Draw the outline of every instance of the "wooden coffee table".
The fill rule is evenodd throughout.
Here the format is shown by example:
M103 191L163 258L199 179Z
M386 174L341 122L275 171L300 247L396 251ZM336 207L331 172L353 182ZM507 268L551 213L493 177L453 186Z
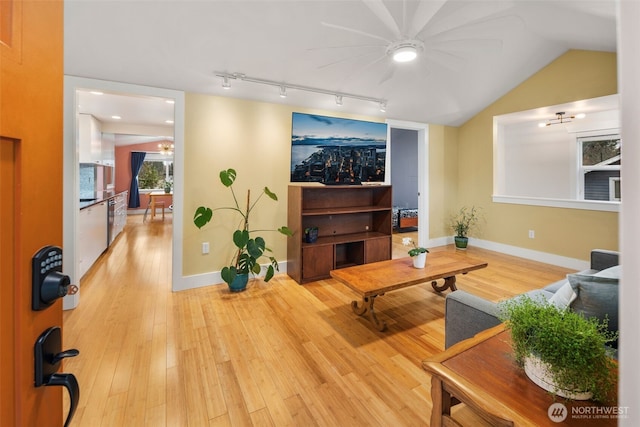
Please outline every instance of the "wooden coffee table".
M617 395L611 396L611 407L590 401L569 401L559 398L555 399L552 395L531 381L516 363L513 354L510 335L502 324L482 332L472 338L459 343L423 362L423 368L432 375L431 395L433 404L430 427L461 425L452 416L451 407L459 403L464 403L476 414L492 426L616 426L618 418L624 417L626 409L617 407Z
M351 305L354 312L359 315L368 317L378 330L383 331L386 327L386 322L378 320L374 310L374 301L377 296L381 296L388 292L431 281L434 291L441 292L447 289L456 290L456 275L487 267L487 263L457 252L441 251L428 254L425 269L414 268L410 257L389 260L343 268L330 271L331 276L358 293L363 297L361 302L353 301ZM444 283L440 285L436 282L440 279L444 279Z

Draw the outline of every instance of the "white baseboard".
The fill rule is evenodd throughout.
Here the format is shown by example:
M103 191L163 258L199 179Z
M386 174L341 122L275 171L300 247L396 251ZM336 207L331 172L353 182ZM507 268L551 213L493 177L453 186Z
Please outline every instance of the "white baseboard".
M579 271L588 269L590 265L588 261L576 259L533 250L518 247L479 239L469 238L469 244L480 248L494 251L531 260L545 263ZM173 291L179 291L224 283L220 275L220 271L188 276L183 276L179 283L173 283ZM429 240L428 247L444 246L449 244L453 244L453 237L443 237ZM286 262L279 262L280 273L287 273L287 266Z
M172 290L175 291L179 291L197 288L207 286L220 284L224 284L220 271L213 272L182 277L179 283L173 283ZM278 263L279 271L275 274L286 273L287 271L287 261ZM263 265L263 269L262 274L265 271L266 265Z
M503 244L479 239L469 238L469 244L485 249L531 260L541 262L579 271L585 270L590 268L590 261L581 260L529 249ZM449 239L453 244L453 236Z

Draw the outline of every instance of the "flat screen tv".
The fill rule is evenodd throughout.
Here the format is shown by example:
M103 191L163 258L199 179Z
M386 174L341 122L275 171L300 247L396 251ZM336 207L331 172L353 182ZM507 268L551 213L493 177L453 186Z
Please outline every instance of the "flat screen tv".
M291 182L317 182L329 185L335 184L342 185L360 184L368 182L384 182L387 141L387 124L365 121L299 113L294 112L292 118L291 173Z

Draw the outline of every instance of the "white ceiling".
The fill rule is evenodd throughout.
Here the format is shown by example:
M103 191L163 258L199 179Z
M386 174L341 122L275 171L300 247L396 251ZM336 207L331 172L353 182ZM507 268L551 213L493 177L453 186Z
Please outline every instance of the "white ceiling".
M616 51L615 1L577 0L531 1L344 0L174 1L100 1L76 0L65 2L65 74L148 86L282 103L384 117L393 119L458 126L569 49ZM375 103L345 98L343 107L336 107L333 96L293 90L282 100L276 87L234 80L230 90L223 90L216 72L241 73L252 77L387 100L387 112L382 114ZM395 65L384 52L390 43L404 36L420 39L426 46L417 62ZM135 98L127 120L153 120L163 123L167 118L162 112L152 119L135 115L153 111L147 106L140 106L141 99ZM100 111L106 121L114 113Z

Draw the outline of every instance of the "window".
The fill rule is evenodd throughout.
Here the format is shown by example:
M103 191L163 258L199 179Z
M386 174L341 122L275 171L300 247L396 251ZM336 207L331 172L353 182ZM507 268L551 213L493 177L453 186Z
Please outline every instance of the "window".
M173 157L164 155L160 153L151 152L147 152L145 159L138 176L139 188L142 190L160 190L165 188L166 183L172 184L173 180Z
M579 150L581 154L579 169L581 178L578 182L579 186L578 194L582 195L584 200L613 201L620 201L620 193L621 142L619 134L612 134L577 138Z
M621 163L620 116L617 94L603 97L494 116L493 168L494 172L493 202L615 212L620 208L620 175ZM557 123L549 122L555 111L569 112L571 119Z

